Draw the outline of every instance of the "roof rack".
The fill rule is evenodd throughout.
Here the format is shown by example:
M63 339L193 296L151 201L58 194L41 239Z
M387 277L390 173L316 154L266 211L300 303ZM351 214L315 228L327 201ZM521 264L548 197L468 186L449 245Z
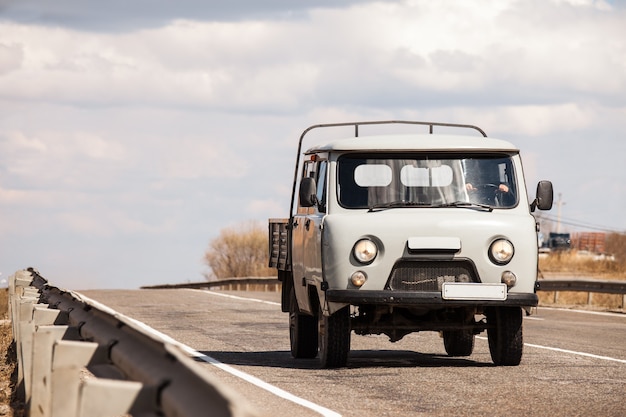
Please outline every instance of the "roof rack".
M368 125L400 124L417 125L422 125L429 126L429 133L433 134L434 126L447 127L464 128L473 129L479 132L483 137L487 137L486 133L480 128L473 125L449 123L415 121L393 120L384 120L382 121L352 122L337 123L321 124L313 125L304 130L300 137L296 155L296 163L294 173L294 177L292 189L292 193L290 213L290 217L292 216L294 207L296 186L299 169L300 154L302 150L302 143L305 136L308 132L316 128L354 126L355 130L355 137L359 137L359 126Z
M329 127L354 126L355 130L355 137L359 137L359 126L364 125L373 125L396 124L422 125L429 126L429 133L433 135L434 126L464 128L473 129L479 132L483 137L487 137L486 133L480 128L474 125L449 123L415 121L393 120L385 120L383 121L351 122L340 123L320 124L311 126L304 130L300 138L300 142L308 132L316 128Z

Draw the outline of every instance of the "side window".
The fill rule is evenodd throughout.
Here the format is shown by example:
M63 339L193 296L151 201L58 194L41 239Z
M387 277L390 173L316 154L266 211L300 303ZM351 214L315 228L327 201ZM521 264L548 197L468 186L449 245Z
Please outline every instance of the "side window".
M315 179L315 163L310 160L305 160L302 169L302 175L300 179L310 177ZM300 203L300 199L298 199L297 214L307 214L310 209L307 207L302 207Z
M318 210L321 212L326 212L326 194L327 192L326 187L327 165L327 161L320 161L318 165L316 182L317 190L317 198L319 202Z
M311 161L305 161L304 169L303 174L303 178L306 177L310 177L315 178L315 166L316 166L315 162Z
M318 201L317 210L323 213L326 211L326 182L328 165L328 161L320 161L308 160L304 162L302 174L302 178L312 178L315 180L316 188L316 196ZM298 206L298 212L302 214L308 212L308 208Z
M508 188L508 192L502 194L499 202L502 206L507 207L512 207L516 205L517 199L517 195L516 182L513 175L513 169L512 165L511 160L506 160L499 164L498 163L498 168L500 180L500 184L505 184Z
M514 183L512 176L512 169L510 161L506 161L498 165L500 180L503 183L511 184Z

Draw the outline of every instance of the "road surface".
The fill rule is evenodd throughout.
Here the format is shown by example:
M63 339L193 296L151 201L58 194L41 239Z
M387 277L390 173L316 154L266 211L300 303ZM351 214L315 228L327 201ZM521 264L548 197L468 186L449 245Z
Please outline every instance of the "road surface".
M626 315L539 308L535 314L524 319L524 354L521 365L516 367L494 367L491 361L485 332L477 337L474 353L466 358L451 358L446 356L442 340L437 333L426 332L409 335L397 343L390 343L386 336L353 336L348 367L343 369L318 369L316 360L295 360L289 355L288 314L280 312L279 293L223 292L179 289L175 290L89 290L81 293L147 325L195 350L202 364L221 384L236 392L262 415L275 417L312 416L534 416L626 416Z

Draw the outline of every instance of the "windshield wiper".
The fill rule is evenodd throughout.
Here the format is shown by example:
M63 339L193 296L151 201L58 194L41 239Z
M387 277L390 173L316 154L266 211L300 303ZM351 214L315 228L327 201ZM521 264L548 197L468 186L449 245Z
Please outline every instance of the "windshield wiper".
M432 207L432 205L424 202L404 201L398 200L400 201L395 201L391 202L375 204L370 206L368 212L372 212L375 210L379 210L392 208L411 207Z
M477 208L487 210L490 212L493 211L493 207L489 205L469 202L465 201L455 201L457 202L446 203L434 206L432 207L441 208L449 207L468 208Z

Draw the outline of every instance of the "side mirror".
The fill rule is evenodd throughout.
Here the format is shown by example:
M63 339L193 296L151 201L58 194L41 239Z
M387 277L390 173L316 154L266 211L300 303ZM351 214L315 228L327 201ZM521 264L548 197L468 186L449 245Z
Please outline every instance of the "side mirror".
M301 207L311 207L315 206L317 202L316 192L316 184L314 178L306 177L301 180L299 191L299 199Z
M551 210L553 203L553 184L549 181L540 181L537 186L536 196L535 200L531 203L531 211L535 212L535 208L538 208L540 210Z

